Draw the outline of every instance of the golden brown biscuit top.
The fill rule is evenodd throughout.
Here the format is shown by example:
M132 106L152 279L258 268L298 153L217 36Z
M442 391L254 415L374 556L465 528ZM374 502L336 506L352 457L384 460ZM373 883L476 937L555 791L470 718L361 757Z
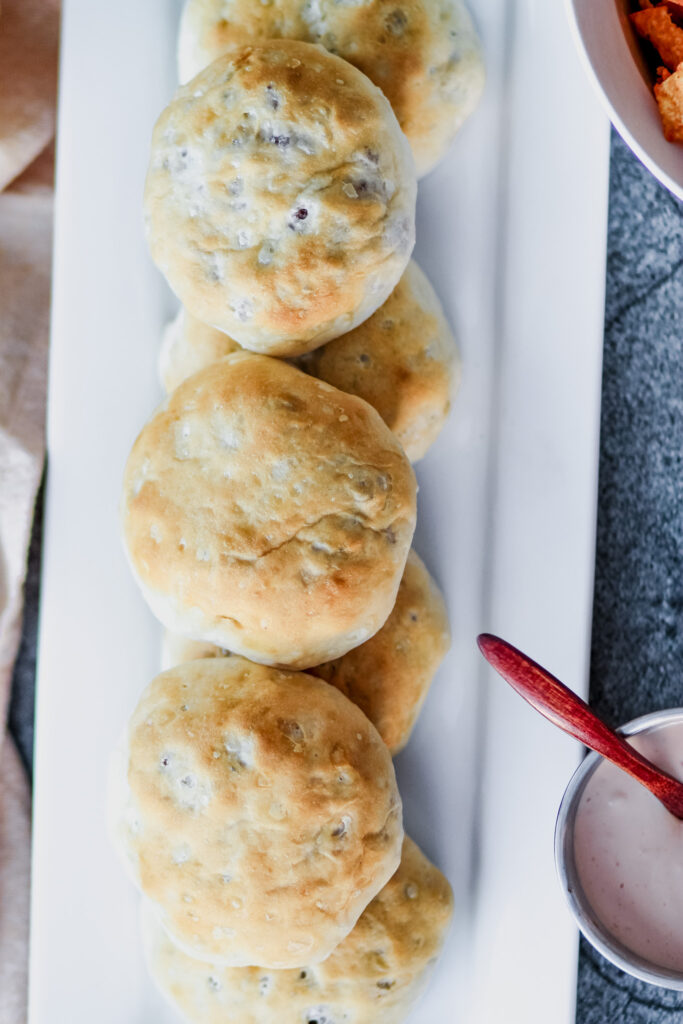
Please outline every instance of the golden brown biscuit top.
M226 618L248 638L262 638L266 647L301 635L301 643L316 647L308 664L323 660L315 644L358 628L359 642L376 631L389 613L408 552L415 522L416 485L412 470L398 442L372 407L277 360L241 352L227 357L188 379L167 399L141 433L127 462L122 505L124 534L132 565L144 588L171 597L179 608L200 610L205 617ZM372 619L375 600L384 608L380 621ZM300 660L276 655L271 660L300 665ZM236 649L234 637L218 644Z
M421 458L437 438L449 414L451 403L460 381L461 369L456 343L438 298L427 278L412 259L399 282L383 305L359 326L298 359L296 366L346 392L362 398L376 409L398 439L412 463ZM160 374L166 393L172 390L186 377L239 348L236 342L224 333L202 323L182 309L177 318L167 329L160 359Z
M377 728L393 755L398 753L407 742L434 676L450 645L450 632L447 614L442 595L416 552L410 550L394 608L385 624L372 638L335 660L311 669L311 673L333 685L360 707Z
M290 967L323 959L350 930L361 912L397 868L402 837L401 805L389 753L371 723L342 694L313 677L266 668L234 657L194 661L161 674L150 684L130 721L128 775L133 824L124 837L141 889L161 910L168 930L192 954L234 965L263 964L273 967Z
M301 970L269 972L256 968L235 969L215 968L184 955L168 938L148 910L144 920L145 946L151 972L161 989L194 1024L223 1024L227 1020L238 1020L243 1024L302 1024L325 1021L330 1024L400 1024L424 986L428 970L440 951L452 916L452 893L447 880L410 839L405 837L399 870L363 912L355 928L325 962Z
M241 345L279 355L314 347L316 336L334 324L333 336L356 322L357 311L379 295L366 316L385 298L407 262L414 239L415 174L410 152L386 98L360 71L317 46L288 39L236 45L178 92L155 126L145 199L149 240L153 257L192 314L232 334Z
M451 400L459 382L460 368L455 340L433 288L417 264L411 261L398 284L384 304L361 325L302 358L301 365L309 372L344 391L357 395L373 405L398 438L411 461L420 459L435 440L443 426L450 410Z
M425 174L442 156L458 129L477 103L483 87L484 75L478 39L463 0L359 0L353 3L340 3L336 0L275 0L267 5L249 0L187 0L181 23L179 52L180 78L186 81L236 42L257 38L289 38L318 43L362 70L386 95L413 150L419 174Z
M417 554L410 550L394 607L384 625L373 637L334 660L309 668L308 672L336 687L365 713L394 755L406 745L434 676L450 646L450 632L446 608L439 589ZM162 664L166 668L199 658L223 657L229 652L217 646L190 640L167 631L164 636Z

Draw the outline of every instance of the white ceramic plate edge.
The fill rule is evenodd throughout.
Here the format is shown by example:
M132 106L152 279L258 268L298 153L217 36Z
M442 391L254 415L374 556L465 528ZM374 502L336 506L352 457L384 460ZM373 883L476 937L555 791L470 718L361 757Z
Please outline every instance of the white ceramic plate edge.
M446 590L456 641L399 767L409 829L454 882L459 909L451 943L415 1019L455 1018L471 1024L570 1024L576 935L552 876L552 814L577 755L485 673L473 641L485 627L508 634L579 688L586 686L594 538L608 133L575 60L561 7L524 0L502 7L497 0L481 0L474 11L487 47L488 94L452 156L421 185L417 254L459 330L467 375L451 421L440 442L419 467L421 494L417 546ZM137 937L136 900L108 845L104 825L106 762L129 708L158 666L158 632L128 574L116 535L119 476L131 439L158 399L155 366L159 328L173 306L144 250L139 204L151 123L171 90L176 6L171 0L121 1L116 12L87 0L66 0L62 67L54 298L48 433L49 461L39 657L30 1023L50 1024L67 1013L70 1024L171 1021L144 974ZM551 119L556 103L570 104L561 132Z

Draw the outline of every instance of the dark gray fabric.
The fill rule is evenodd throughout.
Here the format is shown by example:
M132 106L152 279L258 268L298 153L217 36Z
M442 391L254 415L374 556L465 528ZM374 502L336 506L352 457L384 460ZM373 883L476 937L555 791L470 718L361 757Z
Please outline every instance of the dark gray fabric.
M591 704L614 725L656 709L683 704L683 207L638 163L616 135L612 148L595 593L590 690ZM683 1024L683 996L637 982L611 966L583 942L579 967L577 1024Z
M15 665L9 713L9 726L28 772L32 777L34 726L34 707L40 573L44 487L42 483L36 504L28 562L27 576L25 586L25 601L22 637L17 661Z
M683 704L683 377L683 208L643 169L617 137L613 138L612 154L597 554L590 701L615 724L657 708ZM683 1024L683 997L631 981L583 943L579 969L577 1024ZM24 636L15 673L10 725L28 765L32 761L33 696L40 546L40 519L37 515L30 558Z

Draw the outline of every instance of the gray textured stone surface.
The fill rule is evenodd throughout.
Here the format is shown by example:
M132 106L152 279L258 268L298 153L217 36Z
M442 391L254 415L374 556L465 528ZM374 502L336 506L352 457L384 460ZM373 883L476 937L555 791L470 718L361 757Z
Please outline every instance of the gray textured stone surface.
M612 157L597 556L590 701L615 724L657 708L683 704L683 353L683 209L640 165L616 137ZM577 1024L683 1024L683 994L666 992L632 981L583 944L579 972ZM40 523L38 519L31 553L24 640L16 670L11 725L28 765L31 761L33 734L32 718Z
M591 702L613 725L658 708L683 706L683 207L646 172L616 136L612 146L596 573L590 690ZM633 981L582 942L579 970L577 1024L683 1024L683 996Z

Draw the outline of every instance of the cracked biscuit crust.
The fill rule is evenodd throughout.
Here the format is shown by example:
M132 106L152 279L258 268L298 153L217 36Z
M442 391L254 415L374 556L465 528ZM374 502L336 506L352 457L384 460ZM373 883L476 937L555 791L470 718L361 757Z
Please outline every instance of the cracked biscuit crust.
M376 633L391 612L411 542L416 516L416 483L412 469L399 444L374 408L278 360L242 352L226 357L185 381L165 402L142 431L131 452L125 472L122 505L124 538L131 565L150 605L167 628L193 638L209 641L259 662L305 668L337 657Z
M140 889L156 906L168 931L185 951L198 958L231 966L259 965L279 969L322 961L352 929L358 917L398 868L403 837L401 804L389 751L365 715L333 687L302 673L284 672L232 657L191 662L157 676L144 693L129 723L127 759L128 806L118 831Z
M152 256L189 312L202 321L224 331L245 348L275 356L306 352L361 323L387 298L407 264L413 246L416 191L415 169L410 149L386 98L362 72L318 46L287 39L233 47L178 92L155 126L145 193L146 228Z
M412 148L419 176L425 174L442 158L458 130L477 105L483 89L485 74L479 41L464 0L356 0L352 3L341 3L337 0L276 0L267 4L246 0L187 0L181 21L179 40L179 76L185 82L236 42L268 37L289 38L320 44L362 70L386 95Z
M254 967L239 969L216 968L187 956L169 939L148 904L143 911L143 938L150 971L163 994L194 1024L221 1024L233 1020L246 1024L322 1024L401 1024L422 992L432 966L442 947L452 916L452 893L447 880L410 839L405 837L399 870L364 911L352 932L323 963L298 970L270 972Z

